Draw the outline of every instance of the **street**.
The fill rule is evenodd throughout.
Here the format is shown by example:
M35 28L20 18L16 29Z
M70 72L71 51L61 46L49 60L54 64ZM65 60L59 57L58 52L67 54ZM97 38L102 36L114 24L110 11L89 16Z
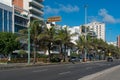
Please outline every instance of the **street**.
M73 63L67 64L53 65L43 66L33 67L21 68L15 69L1 70L0 73L0 80L77 80L87 75L101 71L106 69L120 64L120 60L117 60L113 62L108 62L104 61L98 62L82 63L71 64Z

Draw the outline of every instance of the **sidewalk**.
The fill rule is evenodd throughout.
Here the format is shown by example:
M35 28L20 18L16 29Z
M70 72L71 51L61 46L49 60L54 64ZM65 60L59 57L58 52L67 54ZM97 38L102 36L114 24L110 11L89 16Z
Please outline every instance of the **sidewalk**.
M120 80L120 67L116 69L115 70L105 74L103 74L93 79L94 80Z
M37 63L34 63L36 64L30 63L31 64L25 63L10 63L6 64L8 63L0 64L0 70L8 69L19 68L30 67L37 66L41 66L52 65L65 64L69 64L67 62L59 63L46 63L41 62Z
M99 72L89 75L79 79L77 80L120 80L120 65L113 67Z
M50 65L52 63L35 63L37 64L29 63L31 64L23 63L12 63L6 64L8 63L4 64L0 64L0 70L8 69L17 68L30 67L35 66L39 66Z
M2 64L0 63L0 70L4 70L4 69L12 69L12 68L23 68L23 67L32 67L32 66L59 65L59 64L71 64L71 62L60 62L60 63L43 63L43 62L40 62L35 64L32 63L28 64L27 63L9 63L7 64L7 63L4 63ZM84 64L84 63L100 62L100 61L87 61L87 62L79 62ZM102 61L102 60L101 60ZM77 64L77 63L76 64Z

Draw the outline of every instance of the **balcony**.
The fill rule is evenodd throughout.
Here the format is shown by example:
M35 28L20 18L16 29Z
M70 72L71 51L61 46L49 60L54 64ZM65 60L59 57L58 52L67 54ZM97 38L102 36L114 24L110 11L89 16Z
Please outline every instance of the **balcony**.
M44 7L41 3L34 0L30 0L28 1L35 5L42 8Z
M29 9L40 14L44 14L43 11L40 10L31 6L30 8L29 6Z
M21 18L23 18L29 20L28 16L26 15L24 15L16 11L15 12L15 16L17 16Z
M45 20L41 17L37 16L33 14L29 14L31 15L29 16L40 20Z

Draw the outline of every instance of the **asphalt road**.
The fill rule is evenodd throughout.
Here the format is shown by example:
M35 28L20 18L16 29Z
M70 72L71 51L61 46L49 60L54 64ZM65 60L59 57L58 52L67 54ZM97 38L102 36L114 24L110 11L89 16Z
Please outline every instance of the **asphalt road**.
M80 78L90 74L95 73L102 70L115 66L120 64L120 61L118 60L117 60L113 62L105 62L107 61L99 62L84 63L68 64L54 65L42 66L38 67L22 68L16 69L4 70L0 70L0 80L76 80L80 79Z

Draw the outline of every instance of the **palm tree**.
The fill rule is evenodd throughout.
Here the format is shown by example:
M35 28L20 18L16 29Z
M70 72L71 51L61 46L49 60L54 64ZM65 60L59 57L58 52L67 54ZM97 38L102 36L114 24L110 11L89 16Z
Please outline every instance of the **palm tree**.
M57 34L56 34L54 39L56 40L54 41L59 41L60 50L60 54L64 57L64 61L68 60L67 59L67 53L66 52L69 45L70 47L71 41L71 37L77 35L74 33L70 33L70 29L69 31L67 27L63 27L65 28L60 28L62 29L58 30Z
M29 28L31 29L30 32L31 43L35 46L33 46L34 50L34 55L33 64L35 64L36 60L36 53L38 52L36 52L38 41L37 36L38 38L38 35L42 33L43 29L43 26L45 26L45 23L43 21L37 20L33 20L30 24Z
M51 61L51 55L50 51L52 46L54 42L54 36L56 33L55 27L54 26L50 28L45 27L47 28L44 28L44 31L40 34L39 35L37 38L38 38L38 40L46 44L43 45L46 46L48 50L49 56L49 61Z
M31 42L30 43L35 46L33 46L34 50L34 55L33 64L35 64L36 60L36 50L38 42L37 38L40 33L41 35L41 33L43 30L43 26L45 26L45 23L42 21L38 20L34 20L31 22L30 23L28 28L30 29L30 40ZM27 33L28 35L28 30L26 29L24 29L22 30L19 31L20 36L16 39L18 40L22 40L27 43L28 37Z

